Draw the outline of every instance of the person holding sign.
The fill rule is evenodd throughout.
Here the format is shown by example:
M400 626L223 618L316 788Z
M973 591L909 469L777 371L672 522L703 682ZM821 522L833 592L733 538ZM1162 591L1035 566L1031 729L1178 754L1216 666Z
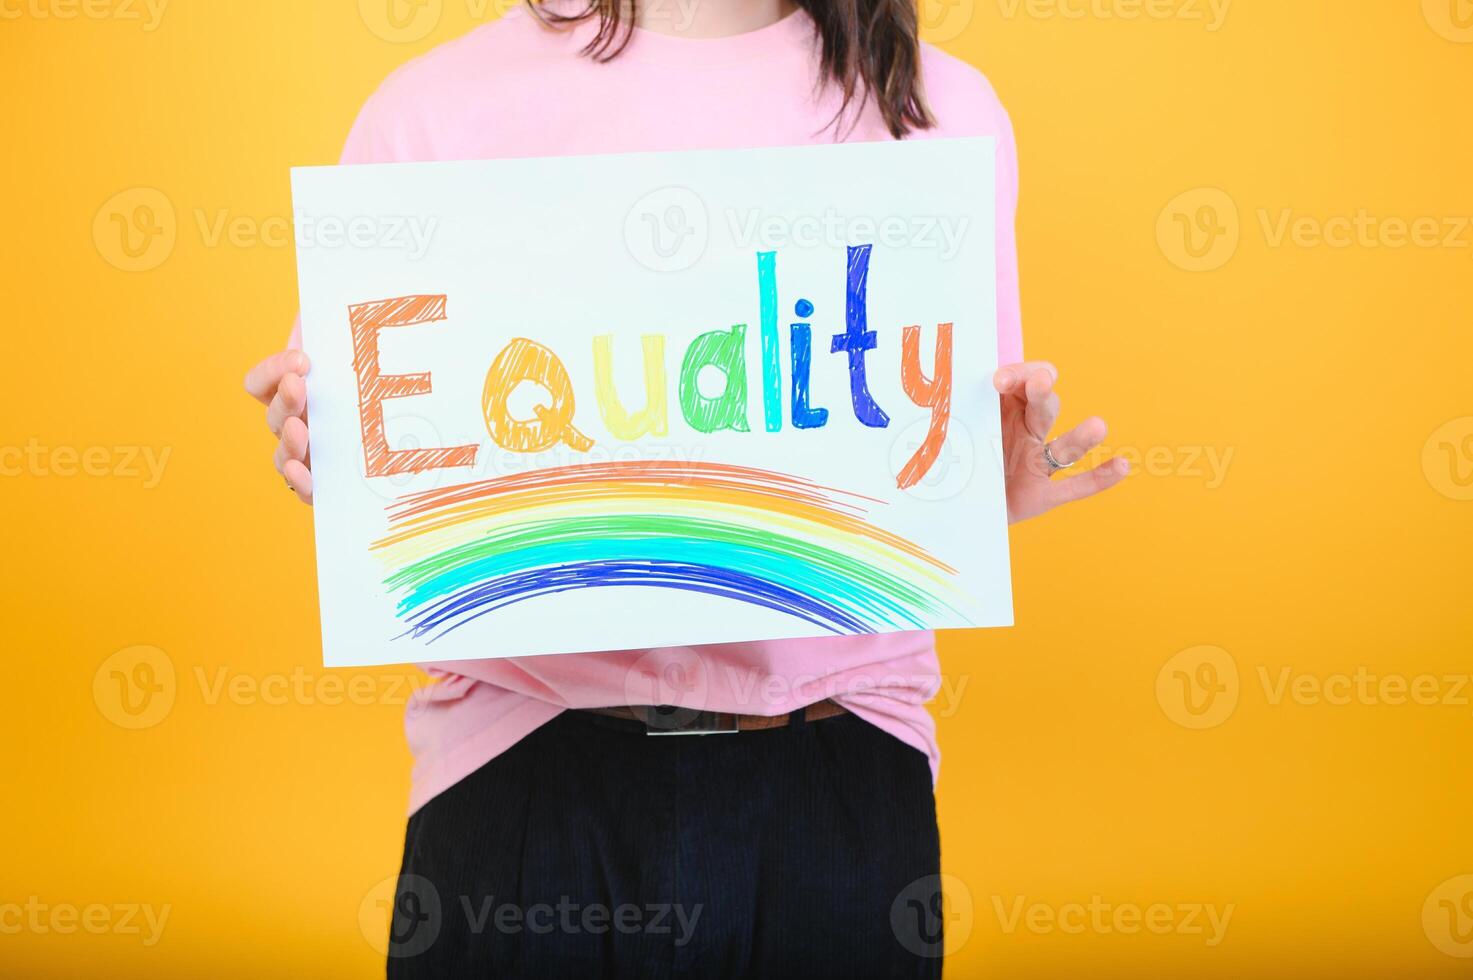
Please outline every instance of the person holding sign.
M939 753L926 703L941 683L933 634L913 631L438 663L430 668L439 681L418 694L405 722L415 761L409 822L390 935L391 976L939 976L944 917L933 785ZM1018 175L1011 123L987 81L974 69L919 41L914 0L719 0L673 7L654 0L548 0L485 25L401 67L365 102L342 155L343 164L490 159L972 137L996 139L996 234L997 360L1008 521L1021 521L1119 484L1129 470L1122 460L1058 478L1104 439L1106 425L1095 417L1050 440L1059 409L1054 366L1023 359L1014 228ZM877 342L904 345L904 391L936 423L898 476L902 487L922 479L944 437L951 334L938 329L923 361L919 331L881 337L852 316L825 334L812 304L802 299L793 310L791 383L783 390L768 346L747 383L759 387L764 409L750 424L821 428L838 409L877 429L890 421L865 357ZM576 455L588 438L556 409L566 381L555 353L530 343L510 343L488 366L483 410L490 435L502 446L554 441ZM296 339L249 371L245 387L265 405L278 471L301 501L313 502L305 379L311 367ZM693 377L647 393L703 426L738 428L718 404L702 401ZM362 399L365 462L371 475L409 464L390 443L372 396ZM377 375L376 333L364 326L353 338L361 394L429 382L427 377ZM848 370L850 405L813 405L802 382L819 358L835 358ZM614 431L643 429L602 380L585 395ZM521 420L509 405L515 380L533 380L544 395L536 421ZM744 337L705 334L686 355L713 364ZM440 315L444 296L398 296L389 314ZM447 446L413 457L413 465L465 465L476 447ZM679 222L649 227L655 256L680 245ZM848 276L862 287L870 254L862 242L849 242ZM382 303L354 311L355 329L386 314ZM757 256L757 281L765 308L770 257ZM580 268L564 268L567 290L580 289Z

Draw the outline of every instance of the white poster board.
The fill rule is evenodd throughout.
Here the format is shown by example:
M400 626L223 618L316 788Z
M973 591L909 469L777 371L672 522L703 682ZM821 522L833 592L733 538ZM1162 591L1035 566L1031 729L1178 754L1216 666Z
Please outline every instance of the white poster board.
M1011 595L997 397L993 140L963 139L765 149L294 169L304 349L310 357L309 416L324 660L329 666L468 659L843 634L1012 624Z

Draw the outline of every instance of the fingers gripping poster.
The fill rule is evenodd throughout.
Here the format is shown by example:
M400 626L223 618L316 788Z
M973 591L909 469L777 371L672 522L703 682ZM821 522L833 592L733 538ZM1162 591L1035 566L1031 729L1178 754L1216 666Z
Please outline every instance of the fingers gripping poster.
M328 665L384 664L1010 624L1012 615L997 396L993 140L967 139L769 149L295 169L292 177L296 220L314 225L299 252L324 659Z

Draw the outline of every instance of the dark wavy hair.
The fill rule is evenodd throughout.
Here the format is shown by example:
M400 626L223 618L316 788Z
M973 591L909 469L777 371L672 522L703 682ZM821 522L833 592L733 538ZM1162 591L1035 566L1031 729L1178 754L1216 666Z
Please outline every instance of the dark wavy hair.
M873 99L890 133L898 140L914 129L930 129L935 123L925 100L921 77L916 0L794 0L816 23L821 43L820 80L836 85L844 97L832 124L839 125L848 109ZM534 0L526 0L534 15L550 26L563 26L597 18L599 28L582 53L604 63L621 54L632 35L637 0L586 0L587 6L574 14L548 10Z

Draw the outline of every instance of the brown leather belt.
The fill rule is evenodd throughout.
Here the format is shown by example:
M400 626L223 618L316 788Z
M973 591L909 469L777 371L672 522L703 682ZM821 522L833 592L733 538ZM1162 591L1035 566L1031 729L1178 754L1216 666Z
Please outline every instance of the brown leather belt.
M767 730L785 727L792 721L795 713L788 713L770 716L714 712L671 706L618 706L582 709L595 714L643 724L649 735L709 734ZM803 715L804 721L818 721L846 713L846 708L828 699L805 706Z

